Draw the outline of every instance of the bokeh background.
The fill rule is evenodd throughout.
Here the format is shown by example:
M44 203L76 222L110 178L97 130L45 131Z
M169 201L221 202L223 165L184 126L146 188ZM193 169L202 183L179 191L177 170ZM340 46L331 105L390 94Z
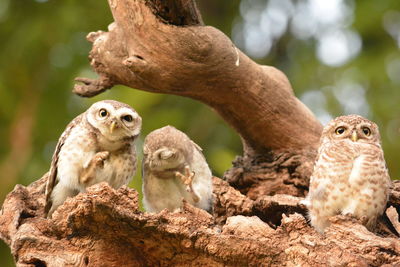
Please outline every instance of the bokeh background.
M17 183L26 185L39 178L48 170L54 148L58 138L70 120L88 108L91 103L104 99L114 99L128 103L136 109L144 119L142 135L138 143L139 151L145 135L157 128L170 124L184 131L203 148L208 161L215 175L222 175L236 155L241 153L240 139L210 108L190 99L174 96L147 93L120 86L92 99L84 99L71 94L75 76L96 77L90 68L87 56L91 47L84 37L89 31L107 30L107 25L113 21L106 1L92 0L81 1L75 0L0 0L0 204ZM399 152L400 143L400 0L328 0L231 0L227 1L197 0L205 22L219 29L232 38L234 43L257 62L278 67L288 75L296 94L316 115L323 124L338 115L356 113L374 120L380 127L386 159L392 179L400 178ZM0 266L13 266L8 247L0 240ZM141 177L137 175L130 186L141 191Z

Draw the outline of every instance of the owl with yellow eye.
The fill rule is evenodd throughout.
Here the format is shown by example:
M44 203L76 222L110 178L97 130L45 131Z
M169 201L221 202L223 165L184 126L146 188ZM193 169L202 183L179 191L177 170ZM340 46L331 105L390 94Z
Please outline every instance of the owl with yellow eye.
M391 182L385 162L378 128L376 124L358 115L340 116L333 120L324 128L321 138L318 154L310 181L310 190L305 202L308 207L311 224L316 230L322 233L330 224L329 218L337 214L350 215L359 219L371 230L375 227L377 218L384 212L388 198Z

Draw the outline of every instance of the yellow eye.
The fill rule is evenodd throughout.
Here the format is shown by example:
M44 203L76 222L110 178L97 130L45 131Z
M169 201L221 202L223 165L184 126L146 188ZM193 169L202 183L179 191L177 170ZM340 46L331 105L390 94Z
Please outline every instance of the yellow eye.
M362 129L363 133L367 136L370 136L371 134L371 130L367 127L363 127Z
M340 135L344 133L346 129L345 127L338 127L337 129L336 127L335 133L338 135Z
M100 109L99 113L100 117L106 117L108 114L107 110L103 109Z

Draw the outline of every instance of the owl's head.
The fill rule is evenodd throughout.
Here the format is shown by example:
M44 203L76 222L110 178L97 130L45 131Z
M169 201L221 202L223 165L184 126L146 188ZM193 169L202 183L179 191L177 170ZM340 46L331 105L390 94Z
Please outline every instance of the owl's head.
M89 124L99 131L103 137L110 141L118 141L129 138L134 138L139 135L141 129L142 119L134 109L128 105L124 103L112 100L105 100L94 103L86 112L86 118Z
M184 133L171 126L166 126L156 130L147 135L144 142L144 147L143 151L144 155L144 165L154 171L158 171L175 170L183 168L185 163L186 162L191 160L192 152L193 149L192 142Z
M322 141L341 140L349 140L353 142L366 143L380 143L380 136L378 126L373 122L358 115L347 115L338 117L331 121L324 129L322 135Z

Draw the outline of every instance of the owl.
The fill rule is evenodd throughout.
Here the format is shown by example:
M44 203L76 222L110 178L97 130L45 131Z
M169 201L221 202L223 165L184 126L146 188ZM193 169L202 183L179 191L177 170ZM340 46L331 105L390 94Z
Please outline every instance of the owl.
M145 139L144 144L144 156L142 169L143 185L143 203L147 212L158 212L166 208L171 211L179 209L182 205L182 199L197 207L211 212L212 208L212 173L202 153L202 149L196 144L184 133L171 126L167 126L151 132Z
M381 145L379 131L376 124L358 115L340 116L333 120L324 128L320 142L318 154L310 181L310 190L305 202L308 207L311 224L317 231L323 233L325 228L329 226L329 217L340 214L353 216L361 220L370 231L374 228L377 218L384 212L388 198L391 181L387 170Z
M80 192L84 192L86 187L104 181L109 183L114 189L129 183L136 170L136 155L134 143L140 132L142 119L135 110L128 105L117 101L107 100L94 103L88 110L75 118L67 127L61 136L54 152L46 186L45 199L45 214L50 217L56 208L62 204L68 197L73 197Z

